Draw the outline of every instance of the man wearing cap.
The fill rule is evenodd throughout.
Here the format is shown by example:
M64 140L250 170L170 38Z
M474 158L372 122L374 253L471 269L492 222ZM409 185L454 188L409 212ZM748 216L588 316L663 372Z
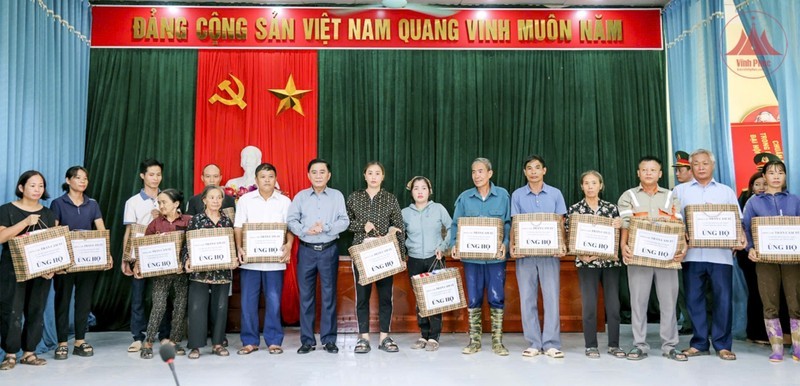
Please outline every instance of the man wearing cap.
M691 170L691 166L689 162L689 154L684 151L677 151L675 154L675 162L672 166L674 169L674 174L676 181L676 185L688 182L693 179L693 175Z
M691 181L694 177L691 171L691 166L689 162L689 155L687 152L680 150L675 153L675 162L672 166L674 170L674 174L676 182L676 186L683 183ZM679 292L677 304L678 308L679 318L684 318L679 332L682 335L691 334L693 330L692 323L686 305L682 271L679 271Z
M687 356L709 355L709 335L705 285L709 281L713 300L711 311L711 342L718 356L724 360L735 360L736 356L732 351L732 303L733 257L732 250L728 248L689 248L683 266L687 305L694 327L694 332L689 348L683 351ZM704 149L698 149L691 154L690 161L694 180L677 186L674 190L675 196L679 199L681 214L687 205L714 204L733 204L738 209L738 202L735 192L730 187L716 182L713 176L715 161L713 153ZM743 236L738 239L741 250L747 244Z

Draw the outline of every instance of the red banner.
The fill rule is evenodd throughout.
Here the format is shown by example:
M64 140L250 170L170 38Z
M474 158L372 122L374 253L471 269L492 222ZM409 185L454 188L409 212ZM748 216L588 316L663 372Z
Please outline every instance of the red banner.
M620 49L662 50L662 27L659 9L452 9L454 15L440 18L405 9L374 8L356 12L347 8L241 7L159 7L136 6L93 6L91 47L141 48L300 49L513 49L615 50Z
M761 122L757 123L731 123L736 185L737 193L748 188L748 183L751 176L758 171L754 158L757 154L764 153L772 153L783 159L783 151L781 139L781 131L780 122Z
M244 146L255 146L262 152L261 160L254 163L269 162L275 166L281 190L291 198L299 191L310 186L307 176L307 163L317 155L317 53L313 51L211 51L201 50L198 55L195 144L195 192L203 188L199 173L206 164L215 163L221 167L224 182L243 175L240 154ZM296 276L296 247L292 263L287 265L284 281L282 312L284 321L294 324L298 319L298 290Z

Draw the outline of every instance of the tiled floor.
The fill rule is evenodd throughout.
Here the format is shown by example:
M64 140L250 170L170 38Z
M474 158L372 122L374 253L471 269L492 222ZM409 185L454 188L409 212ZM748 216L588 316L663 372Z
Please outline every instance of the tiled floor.
M727 363L714 356L692 358L686 363L677 363L661 357L658 349L651 351L649 358L638 362L614 358L604 353L599 360L587 359L583 353L583 339L581 334L562 334L565 359L553 359L548 357L524 358L520 354L527 346L521 334L506 334L505 342L512 354L506 358L491 354L489 334L483 335L484 351L470 356L459 353L467 340L466 334L447 334L442 337L440 350L436 353L408 349L417 338L416 334L397 334L393 336L401 348L400 353L390 354L377 350L377 334L372 337L373 352L365 355L353 354L356 336L352 334L339 335L340 354L332 355L318 349L306 356L294 353L299 345L298 330L287 329L283 355L269 355L262 344L261 350L244 357L234 354L240 345L237 334L230 334L232 356L225 358L215 357L206 349L198 361L180 357L174 362L181 385L379 385L383 386L402 385L477 385L494 386L517 385L702 385L800 385L800 363L792 361L790 354L783 363L773 364L767 361L768 347L737 341L733 345L739 360ZM71 357L65 361L52 360L52 352L44 355L49 364L41 368L19 365L11 371L0 373L0 385L172 385L173 381L167 365L161 361L156 350L155 359L141 360L137 354L128 354L129 334L122 332L90 333L88 339L95 347L96 355L91 358ZM630 349L631 336L629 326L623 326L622 337L623 349ZM649 343L658 348L657 325L650 325ZM682 335L680 348L686 347L689 337ZM600 334L601 352L605 349L605 336Z

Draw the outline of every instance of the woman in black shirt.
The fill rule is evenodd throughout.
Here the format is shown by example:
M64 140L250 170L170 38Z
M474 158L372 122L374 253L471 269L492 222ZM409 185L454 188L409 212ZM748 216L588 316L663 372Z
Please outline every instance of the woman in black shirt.
M46 364L46 360L37 357L34 352L42 337L43 327L43 314L51 284L53 273L17 283L8 242L13 238L34 230L45 229L56 225L56 218L52 211L41 204L40 199L47 200L49 196L46 190L46 182L43 175L37 171L31 169L21 175L16 186L15 194L20 199L0 206L0 241L3 245L3 250L0 256L0 346L7 353L0 366L0 370L9 370L14 368L17 362L16 354L21 348L24 352L18 363L39 366ZM24 326L22 321L24 315Z

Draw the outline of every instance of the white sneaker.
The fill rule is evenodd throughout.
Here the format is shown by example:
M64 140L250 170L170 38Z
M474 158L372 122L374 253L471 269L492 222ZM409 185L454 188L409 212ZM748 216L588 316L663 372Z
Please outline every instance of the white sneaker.
M130 346L128 347L127 351L132 353L134 352L138 352L141 350L142 346L142 341L137 340L133 342L132 342Z
M564 353L561 351L555 348L550 348L545 351L546 355L552 358L564 358Z

